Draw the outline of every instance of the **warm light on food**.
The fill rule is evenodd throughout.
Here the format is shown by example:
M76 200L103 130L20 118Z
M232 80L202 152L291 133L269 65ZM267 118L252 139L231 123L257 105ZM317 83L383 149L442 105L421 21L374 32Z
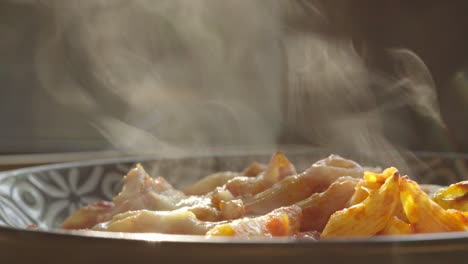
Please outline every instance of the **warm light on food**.
M139 164L125 175L125 184L121 192L110 202L104 201L78 209L62 224L64 229L86 229L103 231L203 235L208 237L223 236L247 238L285 236L306 239L329 239L341 237L370 237L374 236L463 231L468 230L467 190L465 181L430 193L426 190L433 190L434 186L419 185L393 167L377 172L368 171L355 162L334 155L313 164L300 174L282 152L276 152L267 165L253 163L241 172L221 172L208 176L181 191L177 190L162 177L151 178Z

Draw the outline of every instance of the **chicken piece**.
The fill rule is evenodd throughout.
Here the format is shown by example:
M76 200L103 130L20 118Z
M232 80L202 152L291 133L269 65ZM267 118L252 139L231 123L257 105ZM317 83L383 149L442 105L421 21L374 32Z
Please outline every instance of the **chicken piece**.
M242 176L247 177L255 177L265 171L266 165L257 162L253 162L241 172L233 172L229 171L216 173L209 175L203 178L197 182L186 188L185 187L184 193L188 195L203 195L207 194L212 191L216 188L224 185L230 180L236 177Z
M223 186L236 196L241 195L247 195L257 193L265 189L286 176L296 173L294 166L289 161L282 152L277 152L272 157L268 166L255 162L248 166L241 172L223 172L217 173L207 176L185 189L184 192L189 195L204 195L209 193L215 189L215 188Z
M237 172L231 172L227 171L229 172L224 172L216 173L209 175L203 178L192 185L184 189L184 193L188 195L204 195L225 184L230 180L241 175Z
M296 174L296 170L294 166L287 158L282 152L276 152L272 157L265 170L265 172L255 177L248 177L244 176L236 177L230 180L226 183L225 188L230 191L230 193L237 197L242 197L251 195L256 194L263 191L267 189L276 183L288 176Z
M223 212L215 208L210 205L204 205L198 204L200 205L194 205L185 207L181 207L178 209L190 211L194 213L199 220L206 221L214 222L219 221L225 219L224 216Z
M139 163L135 168L129 171L125 178L125 184L122 191L113 199L112 207L108 203L103 208L103 203L87 206L79 209L66 219L62 227L70 229L81 229L90 228L100 222L109 220L115 215L129 210L148 209L152 209L156 208L170 210L174 209L174 204L186 196L179 192L174 190L170 184L161 177L154 179L149 176Z
M100 222L107 221L112 212L114 208L114 204L110 202L106 202L102 201L95 204L86 206L77 210L69 217L62 223L62 228L67 229L81 229L88 228L92 227Z
M352 161L344 159L335 155L331 156L314 164L303 173L296 175L287 177L270 188L254 196L250 197L242 198L246 213L258 215L267 213L276 208L282 206L288 206L307 198L313 194L319 192L326 190L334 181L343 176L349 176L357 178L361 178L364 172L358 164Z
M266 170L267 166L264 164L259 163L257 162L253 162L240 173L240 175L250 177L255 177Z
M212 207L211 197L195 196L188 197L180 191L173 188L164 178L160 177L154 179L149 176L139 163L135 168L129 171L125 178L125 184L122 191L113 199L113 206L107 206L104 208L99 204L80 208L64 221L63 228L83 229L90 228L100 222L111 220L113 216L127 211L132 211L145 209L159 211L166 211L173 210L185 207L189 207L200 219L210 221L220 221L221 215L216 209Z
M220 223L208 222L199 221L194 213L186 210L160 211L139 210L137 211L131 211L113 216L112 221L105 222L97 225L92 229L98 231L120 232L149 233L180 234L203 235L209 230Z
M170 211L151 211L145 210L131 211L114 216L111 221L98 224L92 229L98 231L145 233L179 234L216 236L257 237L287 236L297 233L300 227L301 209L296 206L277 209L266 215L254 218L246 218L236 220L230 223L224 222L210 222L200 221L193 212L181 209Z
M340 211L335 212L330 218L321 235L321 239L325 239L337 237L369 237L374 235L384 229L391 217L393 217L395 209L399 201L399 188L400 176L397 171L392 176L386 179L384 184L378 190L370 192L367 198L362 202Z
M286 157L283 153L277 152L272 157L264 173L262 173L256 177L248 177L244 176L236 177L228 182L225 186L216 188L215 190L207 195L211 195L212 205L217 208L222 212L223 219L235 219L245 215L245 208L242 200L236 198L248 196L255 194L269 187L279 180L297 172L291 162Z
M302 215L300 207L294 205L289 207L284 207L276 209L265 215L252 218L246 218L235 220L231 223L221 224L209 230L206 235L209 237L214 236L232 236L244 238L266 237L283 236L290 236L299 232Z
M242 200L238 199L237 200L233 200L227 201L222 200L219 205L223 219L227 220L236 219L241 217L246 214L245 213L245 208L242 202Z
M301 232L314 231L322 232L330 217L334 213L347 207L348 203L354 192L355 186L360 180L356 178L348 177L342 177L335 181L325 192L314 194L308 198L295 204L301 208L302 208L303 217L301 227Z
M125 176L125 184L122 191L113 199L115 206L114 214L116 214L127 211L143 209L154 210L172 210L176 209L176 204L187 197L182 192L175 189L163 177L158 177L154 179L149 176L141 165L137 164L138 165Z
M195 213L198 219L205 221L218 221L222 220L222 215L218 208L214 207L212 203L212 198L209 196L188 196L187 198L183 199L178 202L174 204L174 209L180 209L184 208ZM161 210L159 209L152 209L155 210Z
M433 193L432 200L440 206L445 209L455 209L461 211L468 211L468 181L462 181L445 188L441 188Z
M230 191L222 187L217 187L214 191L209 194L209 196L211 196L212 205L216 207L217 208L221 208L220 204L222 203L220 202L234 200L235 198Z
M468 220L465 213L455 210L450 209L446 210L441 207L435 202L430 199L425 192L423 192L417 183L406 178L403 178L400 185L400 190L401 202L409 222L411 225L415 233L428 233L443 232L464 231L468 230Z

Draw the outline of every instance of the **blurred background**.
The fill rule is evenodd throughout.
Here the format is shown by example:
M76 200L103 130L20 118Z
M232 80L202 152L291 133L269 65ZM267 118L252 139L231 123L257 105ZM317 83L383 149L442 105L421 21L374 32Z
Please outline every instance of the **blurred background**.
M0 153L7 154L118 150L140 153L145 150L168 151L185 147L246 145L295 144L329 148L338 153L356 151L359 156L371 149L425 151L445 151L468 152L468 1L439 1L422 0L294 1L117 1L25 1L2 0L0 7Z

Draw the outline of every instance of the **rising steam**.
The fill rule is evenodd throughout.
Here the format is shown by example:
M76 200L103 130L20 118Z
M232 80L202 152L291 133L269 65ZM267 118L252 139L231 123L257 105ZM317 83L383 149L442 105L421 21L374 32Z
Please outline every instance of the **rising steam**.
M391 55L401 76L380 76L366 65L365 61L355 50L350 40L326 37L315 32L299 33L288 27L287 22L306 13L320 25L328 23L325 16L307 1L215 0L194 0L76 1L50 0L43 3L43 9L50 21L50 27L44 30L37 57L38 73L44 88L62 104L84 114L103 135L118 149L129 151L180 151L188 147L231 145L249 146L277 144L282 133L292 131L315 146L385 164L403 164L400 151L406 147L404 143L400 146L388 139L388 133L411 139L413 135L406 116L396 115L394 110L407 107L442 124L439 114L433 81L423 62L414 54L405 50L392 50ZM371 154L382 150L379 155Z

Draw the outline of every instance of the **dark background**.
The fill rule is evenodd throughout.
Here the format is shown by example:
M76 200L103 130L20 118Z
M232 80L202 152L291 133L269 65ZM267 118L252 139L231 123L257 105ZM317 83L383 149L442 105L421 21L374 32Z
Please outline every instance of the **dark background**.
M380 72L391 71L387 67L386 50L391 47L401 47L410 49L420 56L427 65L435 81L443 119L447 126L447 130L435 128L423 120L414 119L414 127L420 136L409 146L415 150L468 152L468 74L468 9L468 1L458 0L446 1L362 0L352 1L314 1L324 11L330 22L323 34L349 36L361 48L366 52L370 65ZM36 45L44 17L35 5L26 3L22 4L0 1L0 119L2 123L0 131L0 153L20 153L58 151L91 150L102 149L108 147L106 141L80 116L59 106L38 87L38 82L34 67ZM317 30L307 15L291 21L291 27L297 30ZM283 139L284 143L310 143L285 127ZM439 135L445 140L438 140Z
M349 1L348 6L352 22L345 21L341 22L350 26L349 31L357 38L368 44L377 55L388 47L405 47L417 53L428 67L431 72L437 87L437 93L441 109L441 114L448 128L448 134L453 148L457 151L468 152L468 140L466 136L468 131L468 97L466 96L467 82L464 74L468 61L468 18L467 14L468 8L468 1L404 1L400 0L394 1L386 0L384 1ZM429 138L416 148L437 150L442 147ZM385 59L377 59L376 66L385 69ZM421 124L421 131L424 137L424 124Z

